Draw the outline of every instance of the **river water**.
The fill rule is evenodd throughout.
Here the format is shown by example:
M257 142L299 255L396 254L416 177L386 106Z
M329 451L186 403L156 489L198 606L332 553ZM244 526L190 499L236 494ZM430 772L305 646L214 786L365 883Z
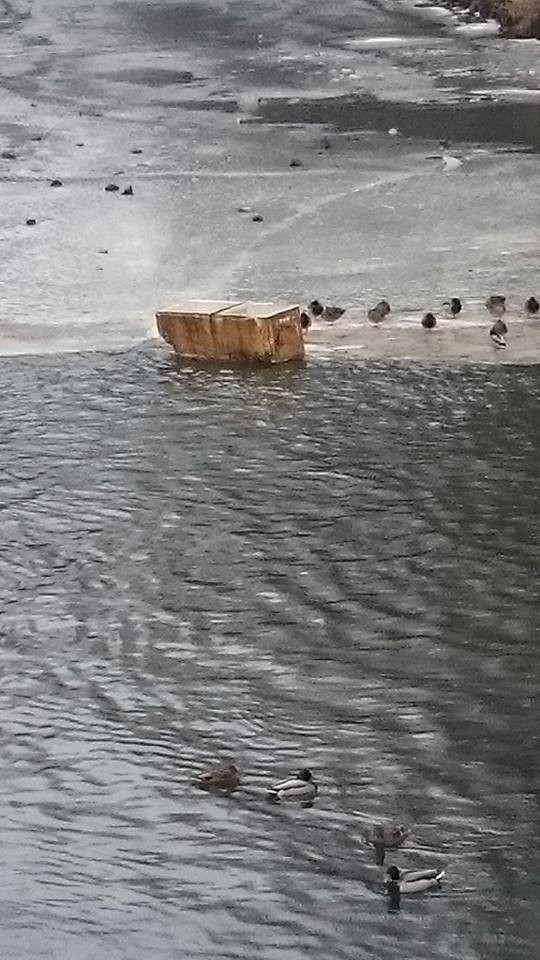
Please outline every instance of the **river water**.
M538 648L538 368L320 360L274 370L178 366L151 333L151 309L184 291L292 295L314 289L350 299L387 284L413 300L431 281L442 293L450 283L480 297L482 284L500 279L512 295L537 276L534 203L538 144L534 110L538 46L502 42L444 15L400 4L343 4L337 13L317 4L81 3L45 1L4 6L2 150L11 151L0 182L3 253L0 526L1 693L0 698L2 892L0 954L8 960L224 958L382 960L531 960L540 938L535 879L539 871ZM447 874L442 892L403 902L400 914L390 914L380 889L383 876L361 837L378 818L398 818L412 833L395 860L401 867L442 866ZM314 770L321 790L311 810L266 804L265 785L306 764ZM207 764L234 758L242 771L243 787L229 799L200 793L190 781ZM464 165L449 176L441 170L438 136L467 137L465 116L474 112L474 140L455 143ZM237 204L265 208L262 229L237 217ZM103 185L113 178L134 185L134 198L104 194ZM511 101L519 135L496 125ZM325 100L332 83L338 101L332 125ZM403 133L387 136L390 114ZM294 153L305 168L287 168Z

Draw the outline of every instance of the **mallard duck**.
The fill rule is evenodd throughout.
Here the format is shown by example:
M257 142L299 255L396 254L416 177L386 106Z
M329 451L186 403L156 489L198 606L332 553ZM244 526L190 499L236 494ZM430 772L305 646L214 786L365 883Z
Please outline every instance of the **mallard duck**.
M388 868L387 873L389 879L385 881L386 892L390 897L392 907L399 908L401 895L421 893L431 889L441 889L441 880L444 875L444 871L436 869L430 869L401 872L395 865Z
M384 862L386 849L395 849L401 846L405 841L408 836L409 831L405 829L403 825L398 825L391 823L375 824L370 831L365 835L366 842L375 848L376 860L377 864L382 865Z
M308 329L310 326L312 321L309 315L305 310L300 313L300 321L302 329Z
M452 317L456 317L460 313L462 309L462 303L458 297L453 297L448 301L443 303L443 307L445 307Z
M508 331L506 323L501 319L499 318L490 329L490 339L497 348L502 349L506 348L507 344L506 343L505 336Z
M489 312L496 316L500 317L506 310L506 297L501 295L492 295L487 300L485 305Z
M427 330L431 330L435 327L437 322L435 315L431 312L426 312L422 318L421 323L423 327Z
M345 309L337 306L325 306L322 315L322 319L328 322L334 322L338 319L345 313Z
M534 314L538 313L540 308L540 304L536 297L532 296L527 300L525 305L526 309L529 314Z
M324 308L322 304L316 298L310 302L308 309L314 317L319 317L323 314Z
M199 775L196 781L196 785L205 790L218 790L228 792L232 792L237 789L240 784L240 777L239 772L235 764L231 763L214 767L210 770Z
M369 322L376 324L380 323L391 311L389 303L385 300L381 300L374 307L369 309L367 314Z
M312 773L309 769L305 768L298 772L297 776L277 783L271 787L267 795L267 799L274 802L287 801L295 801L305 804L311 804L315 798L318 790L317 784L314 782Z

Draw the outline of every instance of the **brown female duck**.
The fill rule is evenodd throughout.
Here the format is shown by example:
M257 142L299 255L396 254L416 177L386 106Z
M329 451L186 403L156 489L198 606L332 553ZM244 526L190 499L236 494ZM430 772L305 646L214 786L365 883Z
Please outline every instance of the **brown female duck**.
M196 780L196 785L201 789L210 791L215 790L230 793L237 789L240 784L240 777L239 772L235 764L231 763L217 766L199 775Z
M381 823L373 826L369 832L365 834L365 839L368 844L374 847L377 864L382 865L384 862L386 849L395 849L401 846L405 841L408 836L409 831L402 825L397 825L393 823Z

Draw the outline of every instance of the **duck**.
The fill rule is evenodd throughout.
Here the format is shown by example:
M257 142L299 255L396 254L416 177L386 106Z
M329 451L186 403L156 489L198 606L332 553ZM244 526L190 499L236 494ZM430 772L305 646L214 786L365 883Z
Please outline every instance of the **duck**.
M305 805L311 805L316 797L319 788L313 779L313 773L307 768L302 768L296 776L291 778L277 783L270 788L267 795L267 799L273 802L288 801L297 801Z
M437 322L435 315L431 312L426 312L423 316L421 322L422 326L427 330L431 330L435 327Z
M391 311L388 301L383 299L376 304L375 307L368 309L367 315L370 322L376 324L380 323Z
M300 321L302 329L306 330L310 327L312 322L309 314L305 311L301 311L300 316Z
M409 832L403 825L397 825L393 823L381 823L373 826L371 830L365 835L366 842L375 848L376 861L379 866L384 863L386 849L395 849L399 847L404 843L408 836Z
M487 300L485 305L489 312L496 316L500 317L506 310L506 297L501 295L491 295Z
M525 306L526 310L529 314L534 314L538 313L540 308L540 304L536 297L532 296L527 299Z
M401 872L396 865L388 867L387 874L389 879L385 881L386 891L390 898L392 907L399 909L401 895L421 893L433 889L440 889L444 871L436 869L429 869Z
M448 310L452 317L456 317L460 313L462 309L462 305L461 300L457 297L452 297L450 300L443 303L443 307L444 307Z
M345 309L338 306L325 306L323 310L322 317L325 321L330 322L334 322L338 319L345 313Z
M209 790L217 790L230 793L237 789L240 784L240 774L235 764L231 763L217 766L199 775L196 780L196 784L200 789Z
M320 301L315 299L310 302L308 308L309 312L315 317L319 317L323 314L324 308Z
M497 348L502 349L506 348L507 344L505 338L508 331L507 325L500 317L493 325L490 330L490 339Z

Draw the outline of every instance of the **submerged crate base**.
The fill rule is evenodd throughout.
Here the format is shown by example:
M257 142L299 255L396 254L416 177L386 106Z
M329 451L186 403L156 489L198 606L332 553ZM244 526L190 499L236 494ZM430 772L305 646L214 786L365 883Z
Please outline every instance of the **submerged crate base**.
M304 359L304 346L299 307L295 305L278 305L266 303L215 301L187 301L156 313L156 320L159 333L181 357L208 360L256 361L268 363L277 363Z

